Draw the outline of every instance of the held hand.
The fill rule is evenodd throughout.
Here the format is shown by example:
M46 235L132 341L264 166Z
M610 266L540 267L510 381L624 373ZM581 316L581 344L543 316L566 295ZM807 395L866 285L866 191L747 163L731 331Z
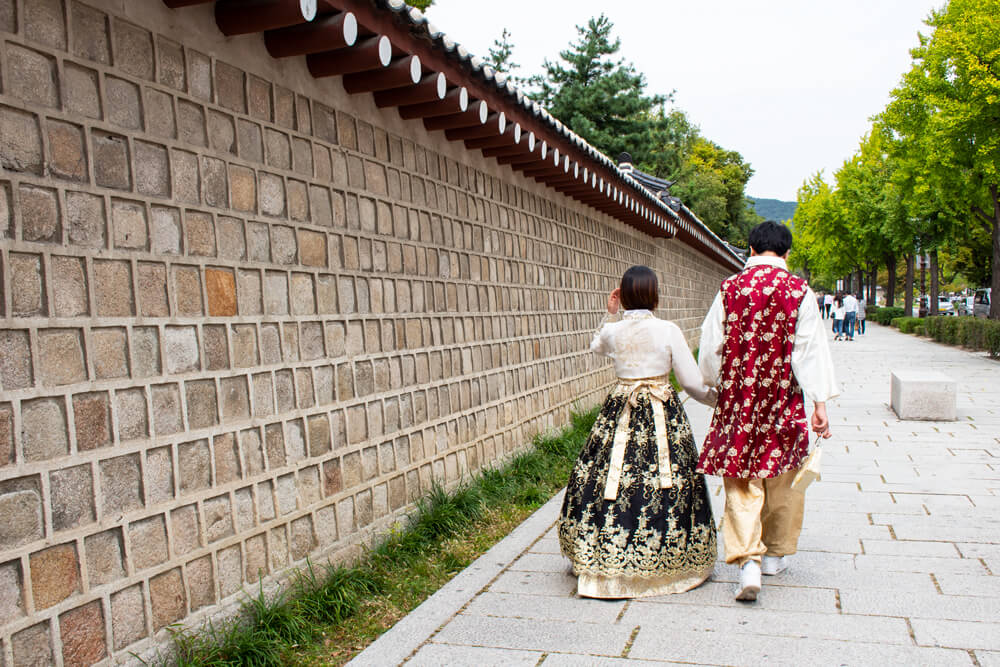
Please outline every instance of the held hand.
M814 407L814 411L811 418L811 423L812 429L817 436L824 439L830 438L832 436L825 407L825 403L815 403Z
M615 288L609 295L607 302L607 312L612 315L617 314L620 304L620 288Z

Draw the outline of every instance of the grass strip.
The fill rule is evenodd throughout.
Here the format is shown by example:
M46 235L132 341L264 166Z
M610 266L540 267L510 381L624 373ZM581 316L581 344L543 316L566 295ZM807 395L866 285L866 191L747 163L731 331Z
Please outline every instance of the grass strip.
M533 447L511 459L503 468L487 468L450 493L437 486L419 502L406 528L394 532L352 565L308 566L293 577L292 584L268 598L261 589L244 603L242 613L232 621L174 634L175 654L162 664L210 666L249 665L265 667L284 665L339 665L345 663L503 537L562 488L599 412L597 408L586 414L572 414L570 424L555 436L535 436Z

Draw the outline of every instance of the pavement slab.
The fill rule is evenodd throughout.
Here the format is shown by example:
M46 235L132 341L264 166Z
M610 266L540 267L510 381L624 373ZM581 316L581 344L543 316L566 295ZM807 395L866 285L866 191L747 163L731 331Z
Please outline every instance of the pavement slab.
M831 343L842 393L828 408L835 437L825 444L823 479L809 487L803 536L786 572L764 579L762 592L754 604L732 600L737 571L720 559L707 583L684 594L634 600L589 600L575 597L575 580L560 553L555 527L562 498L557 496L352 661L351 665L512 665L622 667L668 664L705 665L974 665L1000 667L1000 363L979 354L944 346L874 324L853 342ZM891 370L912 367L941 371L959 379L956 422L899 421L888 405ZM699 445L707 430L711 412L690 400L684 403ZM719 479L709 478L709 495L718 520L725 500Z

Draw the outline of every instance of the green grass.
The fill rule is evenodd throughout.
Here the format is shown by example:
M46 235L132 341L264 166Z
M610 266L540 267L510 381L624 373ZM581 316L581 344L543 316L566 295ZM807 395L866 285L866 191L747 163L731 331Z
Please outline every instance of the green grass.
M266 667L282 665L337 665L345 663L504 536L565 485L574 462L596 418L598 409L585 414L573 414L570 423L556 436L536 437L531 448L510 460L503 468L484 469L468 483L448 492L437 486L419 502L406 528L394 532L354 564L318 566L311 564L277 595L267 597L261 588L245 601L240 617L224 624L205 627L196 632L177 632L174 637L175 658L162 660L183 667L248 665Z

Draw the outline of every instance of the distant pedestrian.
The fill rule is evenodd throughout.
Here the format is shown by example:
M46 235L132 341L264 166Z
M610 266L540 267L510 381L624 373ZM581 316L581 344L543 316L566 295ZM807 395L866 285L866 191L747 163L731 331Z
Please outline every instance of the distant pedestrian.
M862 295L859 295L858 300L858 304L857 327L859 334L864 335L866 328L866 303Z
M844 308L845 314L842 329L847 341L853 341L855 331L855 327L857 319L859 301L852 293L848 292L843 298Z
M830 293L826 293L824 299L824 319L829 319L831 315L832 308L834 304L834 296Z
M705 476L695 471L698 455L687 414L667 377L672 370L679 383L694 399L713 406L718 393L706 384L679 326L653 315L659 301L656 273L644 266L633 266L626 271L619 287L609 295L607 309L610 316L625 308L621 321L603 324L591 342L591 352L612 358L617 378L570 475L558 526L561 553L570 559L577 582L577 595L594 598L629 598L679 593L700 585L712 572L717 558L717 537Z
M843 334L843 325L846 312L842 295L838 293L834 299L832 314L834 339L835 341L842 340Z

